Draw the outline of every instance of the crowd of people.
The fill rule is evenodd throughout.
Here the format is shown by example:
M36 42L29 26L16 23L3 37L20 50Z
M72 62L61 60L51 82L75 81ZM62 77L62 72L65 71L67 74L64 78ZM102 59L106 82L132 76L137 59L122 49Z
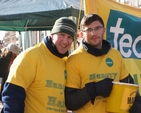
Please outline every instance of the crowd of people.
M82 39L78 41L77 49L70 53L69 50L72 44L75 39L77 32L77 26L74 21L67 17L62 17L56 20L53 27L51 31L51 35L45 37L43 41L25 50L19 54L19 48L14 44L9 44L7 48L2 52L0 60L0 75L3 79L1 91L1 99L3 106L1 113L66 113L70 110L77 113L108 113L105 108L106 104L106 97L109 97L113 87L113 81L115 81L134 84L134 80L130 74L127 70L124 62L120 52L111 46L110 42L104 39L104 35L106 28L104 24L103 20L99 15L95 14L86 14L82 19L80 25L80 31L79 33L82 37ZM133 106L131 106L128 112L131 113L140 113L141 109L141 97L139 93L137 93ZM106 77L107 73L116 73L116 76L107 76Z

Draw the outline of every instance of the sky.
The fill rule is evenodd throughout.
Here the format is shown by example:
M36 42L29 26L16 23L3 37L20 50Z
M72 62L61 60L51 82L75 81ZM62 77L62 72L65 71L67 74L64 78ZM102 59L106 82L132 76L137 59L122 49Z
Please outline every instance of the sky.
M0 40L3 40L3 38L5 35L5 31L0 31Z

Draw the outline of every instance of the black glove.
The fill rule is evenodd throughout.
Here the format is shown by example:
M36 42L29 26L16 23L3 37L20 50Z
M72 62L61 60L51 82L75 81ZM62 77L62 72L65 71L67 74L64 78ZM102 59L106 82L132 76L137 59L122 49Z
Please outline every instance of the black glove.
M95 83L95 88L96 96L100 96L107 97L110 95L112 89L113 83L112 84L113 79L107 78L105 79Z
M141 113L141 95L140 97L139 95L135 97L135 99L134 103L130 109L129 108L129 113Z
M109 96L112 89L113 83L112 84L113 79L107 78L104 79L98 82L94 82L88 83L85 85L87 92L91 98L92 105L93 103L94 105L94 100L96 96L100 96L107 97Z

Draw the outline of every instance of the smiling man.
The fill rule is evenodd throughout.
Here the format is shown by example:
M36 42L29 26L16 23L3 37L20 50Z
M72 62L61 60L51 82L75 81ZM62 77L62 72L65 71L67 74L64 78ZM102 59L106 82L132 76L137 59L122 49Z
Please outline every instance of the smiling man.
M10 72L2 93L2 102L4 107L3 108L4 113L67 113L67 110L65 106L64 94L64 90L66 78L65 63L67 59L68 54L68 50L73 42L76 31L76 24L70 19L66 17L62 17L57 20L56 21L51 32L51 36L44 38L44 41L24 51L16 58L11 67Z

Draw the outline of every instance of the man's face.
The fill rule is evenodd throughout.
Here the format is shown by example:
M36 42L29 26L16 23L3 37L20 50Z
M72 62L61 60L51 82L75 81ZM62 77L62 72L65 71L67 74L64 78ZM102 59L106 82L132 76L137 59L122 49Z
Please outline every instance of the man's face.
M91 25L85 26L85 28L83 30L82 34L86 41L86 42L95 47L99 49L101 49L102 45L103 36L104 36L105 29L102 24L98 21L95 21L90 24Z
M65 54L67 52L71 45L73 41L73 38L69 35L65 33L55 33L57 34L53 34L52 37L52 41L55 45L57 49L60 54Z

